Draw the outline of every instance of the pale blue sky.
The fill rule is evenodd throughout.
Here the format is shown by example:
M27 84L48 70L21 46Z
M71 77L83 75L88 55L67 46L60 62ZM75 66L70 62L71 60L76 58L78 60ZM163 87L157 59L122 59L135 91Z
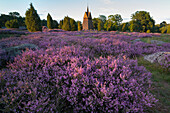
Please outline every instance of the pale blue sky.
M86 11L87 3L88 2L90 10L92 13L92 17L97 17L100 15L105 15L105 16L117 14L121 14L121 15L124 20L124 22L129 21L131 17L131 14L135 13L137 11L146 11L150 12L150 14L156 22L157 23L161 23L159 22L165 21L170 24L170 0L0 0L0 13L3 14L7 14L10 12L16 11L20 13L22 15L20 16L25 16L25 12L29 7L29 5L32 1L33 5L40 15L41 19L46 19L47 13L50 13L53 19L56 20L60 20L64 18L64 16L68 16L74 18L75 20L79 20L82 21L83 19L84 12Z

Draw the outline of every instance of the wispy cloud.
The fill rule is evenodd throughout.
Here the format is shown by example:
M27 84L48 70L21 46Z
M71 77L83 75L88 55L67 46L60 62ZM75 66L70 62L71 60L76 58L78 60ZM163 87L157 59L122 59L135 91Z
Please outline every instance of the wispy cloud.
M112 0L100 0L105 4L113 4L115 2Z
M165 20L170 20L170 18L165 18Z
M123 18L124 21L129 21L131 19L129 18Z

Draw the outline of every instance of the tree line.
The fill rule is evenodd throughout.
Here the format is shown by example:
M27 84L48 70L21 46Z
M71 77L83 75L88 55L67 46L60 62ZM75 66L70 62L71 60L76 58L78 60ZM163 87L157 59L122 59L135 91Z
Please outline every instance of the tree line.
M168 24L164 21L159 24L155 25L155 20L151 17L149 12L145 11L138 11L131 15L131 21L129 22L122 23L123 20L120 14L110 15L106 18L106 16L104 15L99 15L99 17L98 18L94 18L92 19L93 23L93 26L94 30L102 31L121 31L126 32L124 31L131 32L145 32L149 33L153 32L162 33L170 33L170 24ZM19 26L25 26L31 32L40 31L42 30L42 26L46 26L50 29L54 29L54 28L58 29L62 29L68 31L78 31L82 30L82 23L79 21L75 21L74 19L67 16L63 19L58 23L55 19L54 21L52 17L48 12L47 19L48 20L42 19L44 20L41 20L31 2L30 7L27 11L26 10L25 17L21 17L19 13L17 12L10 12L9 15L1 14L0 19L0 27L15 28L19 28Z

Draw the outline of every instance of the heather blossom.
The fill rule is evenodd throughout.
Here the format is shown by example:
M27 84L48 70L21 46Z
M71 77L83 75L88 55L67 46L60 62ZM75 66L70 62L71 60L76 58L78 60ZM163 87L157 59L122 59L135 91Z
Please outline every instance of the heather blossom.
M3 112L75 112L73 113L82 112L112 112L117 113L121 112L125 113L136 112L144 112L149 107L154 106L157 100L148 90L151 85L151 73L146 70L144 66L138 66L137 60L132 60L139 56L162 51L170 52L169 43L165 43L161 47L154 44L149 44L142 42L130 43L137 38L159 36L159 34L129 33L105 32L55 32L51 31L51 32L42 32L31 33L27 36L16 37L12 37L0 40L0 65L2 68L5 64L9 64L5 68L0 71L0 111ZM11 57L7 50L14 46L19 46L22 44L33 44L39 47L34 50L29 50L27 49L16 56ZM167 68L169 64L168 62L167 65L162 64L163 67ZM169 61L169 55L165 57Z

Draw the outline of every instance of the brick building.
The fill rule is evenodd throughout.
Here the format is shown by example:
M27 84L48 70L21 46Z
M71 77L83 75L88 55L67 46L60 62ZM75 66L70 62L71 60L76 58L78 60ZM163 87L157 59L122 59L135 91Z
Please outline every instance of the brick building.
M85 12L83 20L83 30L92 30L93 28L93 24L92 19L91 12L89 12L89 8L87 6L87 12Z

